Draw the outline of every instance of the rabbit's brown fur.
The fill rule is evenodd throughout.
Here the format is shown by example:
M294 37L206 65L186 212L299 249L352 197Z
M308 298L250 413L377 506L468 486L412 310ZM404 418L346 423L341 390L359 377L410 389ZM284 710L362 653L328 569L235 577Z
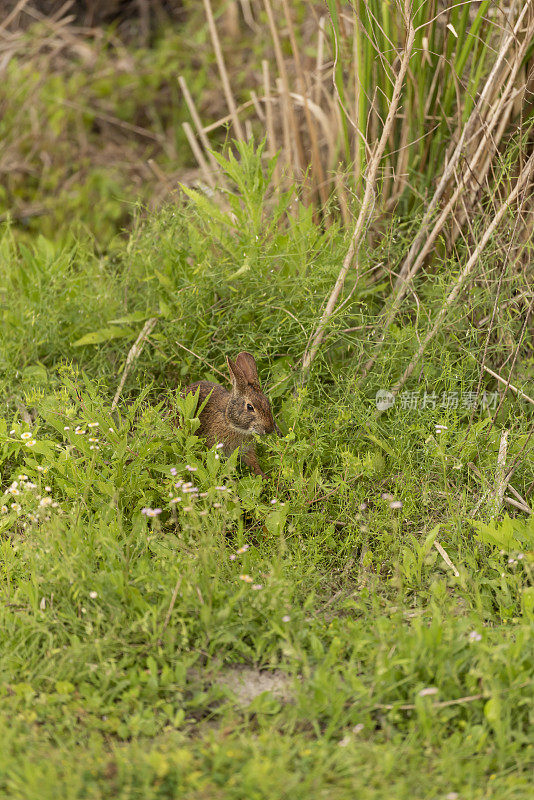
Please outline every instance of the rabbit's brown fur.
M184 393L194 393L199 389L199 406L208 398L200 414L200 427L197 433L205 439L209 448L221 442L223 451L228 456L238 448L245 463L257 474L264 476L258 461L254 443L254 435L262 435L269 434L277 430L268 400L261 390L255 361L252 355L241 351L234 361L227 359L232 385L230 392L220 385L207 381L201 381L187 386Z

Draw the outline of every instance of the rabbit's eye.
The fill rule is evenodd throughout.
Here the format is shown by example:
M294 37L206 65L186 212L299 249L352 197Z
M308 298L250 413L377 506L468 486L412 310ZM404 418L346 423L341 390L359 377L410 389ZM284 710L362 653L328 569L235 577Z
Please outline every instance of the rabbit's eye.
M247 403L247 410L250 412L254 412L254 408L251 403Z

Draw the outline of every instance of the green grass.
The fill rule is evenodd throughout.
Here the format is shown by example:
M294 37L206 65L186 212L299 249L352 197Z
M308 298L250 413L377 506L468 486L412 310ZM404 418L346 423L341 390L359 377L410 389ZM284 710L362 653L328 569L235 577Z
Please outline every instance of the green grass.
M417 287L424 314L409 304L398 327L393 327L368 384L356 382L372 325L389 287L365 271L349 302L338 311L305 387L298 383L298 363L346 247L346 235L334 225L323 232L290 193L269 201L269 171L252 145L240 145L239 161L225 161L232 217L199 193L135 226L129 238L115 241L105 258L83 239L69 247L42 237L23 245L6 227L1 244L6 276L0 297L3 323L0 440L2 491L0 613L0 793L7 798L350 798L527 798L531 793L534 522L512 508L502 523L490 519L501 431L509 430L507 463L517 462L512 484L525 497L533 480L530 406L508 394L493 424L489 408L441 407L440 397L476 390L485 341L475 321L491 310L495 267L490 260L469 308L458 306L425 356L424 371L406 389L436 394L437 406L411 409L408 394L379 419L375 414L375 392L392 385L415 350L458 267L452 259ZM225 356L242 349L254 352L284 436L261 444L261 457L271 476L266 483L204 448L196 436L192 401L179 399L178 386L223 368ZM285 677L285 698L269 690L244 702L224 682L243 666ZM393 265L409 238L410 222L399 219L376 248L363 254L369 268L382 259ZM513 301L503 310L503 325L488 346L489 363L497 362L523 325ZM129 375L116 413L110 407L129 350L147 318L159 319ZM532 396L531 353L523 347L516 382ZM194 501L175 482L192 481L202 494ZM442 558L433 542L444 547L459 575ZM161 514L147 517L145 508L160 508ZM176 343L204 357L205 365Z

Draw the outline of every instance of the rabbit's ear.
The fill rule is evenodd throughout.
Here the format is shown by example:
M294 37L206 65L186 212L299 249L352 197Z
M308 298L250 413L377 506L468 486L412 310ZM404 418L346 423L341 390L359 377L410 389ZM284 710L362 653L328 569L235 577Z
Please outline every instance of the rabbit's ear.
M231 380L233 388L240 391L244 391L247 384L247 380L242 370L237 363L233 361L227 356L227 362L229 370Z
M236 358L236 364L243 374L248 384L259 389L260 388L260 384L258 376L257 367L254 357L249 352L240 352Z

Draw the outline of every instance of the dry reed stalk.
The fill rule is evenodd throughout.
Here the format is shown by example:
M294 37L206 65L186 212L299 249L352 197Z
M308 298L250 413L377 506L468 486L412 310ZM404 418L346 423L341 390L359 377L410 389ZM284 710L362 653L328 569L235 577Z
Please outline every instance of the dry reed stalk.
M157 322L157 318L149 318L146 322L132 347L129 352L126 361L122 376L111 406L111 411L115 410L121 393L134 360L138 358L142 350L145 341L152 331Z
M480 240L445 301L437 316L433 326L422 342L416 354L399 380L392 389L392 393L396 395L411 375L419 362L427 346L439 330L450 307L454 302L466 281L470 276L482 252L505 214L521 192L528 186L534 166L534 153L526 163L523 171L518 179L514 188L508 196L502 203Z
M316 127L310 111L305 77L300 56L300 50L295 35L290 11L287 0L282 0L293 56L297 78L303 98L304 112L311 145L311 175L316 177L315 184L312 190L318 192L321 202L325 207L328 201L328 192L323 167L320 156L319 146Z
M520 504L530 512L528 513L532 513L532 512L528 505L526 501L513 486L509 483L507 485L507 490L511 492L515 497L518 503Z
M322 15L319 20L318 31L317 50L315 70L315 84L312 93L312 99L317 105L320 101L321 90L322 84L322 79L321 72L323 67L324 59L325 29L325 15Z
M269 64L267 60L262 60L262 67L263 85L265 100L265 106L268 154L271 159L275 157L277 150L277 145L274 125L272 103L270 88L270 81ZM277 160L273 176L275 185L278 185L280 178L280 167Z
M376 361L389 329L393 322L415 276L433 247L465 186L468 170L464 171L462 179L456 186L452 195L435 221L434 214L454 175L465 148L472 144L477 135L483 133L473 157L469 163L472 173L476 163L483 153L492 130L498 119L495 107L488 124L481 121L494 93L502 87L501 71L509 65L508 52L512 44L517 41L521 27L528 11L532 8L533 0L527 0L512 30L505 35L495 61L478 100L462 130L460 137L442 174L437 187L420 224L419 230L415 237L398 274L393 297L388 309L385 321L381 325L381 336L375 343L375 351L363 368L360 382L364 379ZM524 40L531 38L534 29L531 23Z
M255 32L259 30L259 27L254 18L252 12L250 0L240 0L243 16L245 23Z
M192 355L200 361L210 367L210 369L220 375L225 381L230 382L228 375L226 375L213 366L210 362L198 354L191 350L181 343L175 340L175 344L185 351Z
M29 0L19 0L19 1L5 19L0 25L0 31L4 31L25 7L28 4Z
M507 484L505 472L506 468L507 445L508 431L503 430L501 435L495 479L495 485L492 502L492 510L491 517L496 517L501 509L505 490Z
M527 506L511 497L505 496L503 501L510 505L530 515L534 512Z
M183 76L179 76L178 81L195 126L196 132L204 149L206 155L209 160L212 167L215 171L219 171L219 166L211 151L210 144L206 134L203 129L202 124L195 105L190 93L185 79Z
M293 107L290 101L290 89L288 75L279 37L274 18L271 2L271 0L264 0L264 5L267 13L268 21L275 52L275 56L280 77L282 89L279 93L284 96L284 101L285 109L284 118L287 114L288 119L286 123L291 132L295 146L297 164L302 171L306 171L307 164L296 118ZM288 158L291 159L290 152L288 149Z
M374 206L376 185L379 168L394 121L415 39L415 31L410 13L411 5L409 0L405 0L404 9L405 22L408 28L407 38L388 111L380 139L369 162L365 183L365 190L358 216L347 253L335 284L330 295L318 325L307 346L303 357L302 370L302 375L306 376L315 357L324 336L326 327L333 313L344 285L346 276L355 256L358 252L363 236L368 225Z
M461 226L467 218L477 193L490 168L493 159L510 120L517 94L522 92L526 87L527 80L520 89L516 88L517 77L528 48L531 44L534 33L534 16L523 35L523 40L514 54L514 60L506 62L509 70L506 86L498 96L496 101L486 114L486 126L475 155L472 160L471 169L474 173L476 166L476 178L471 181L472 187L468 192L466 200L467 209L458 215L457 226L452 235L454 241ZM493 136L493 131L497 125L497 131ZM482 158L482 164L478 163Z
M328 156L327 161L331 162L336 150L336 144L335 133L330 119L319 105L308 99L307 104L309 110L316 118L321 127L323 135L328 145ZM297 104L304 106L304 97L300 94L293 92L289 95Z
M237 138L242 140L244 139L243 130L237 111L237 106L231 88L224 60L211 5L211 0L204 0L204 2L210 35L214 49L225 96L228 107Z
M336 190L336 194L338 199L344 227L348 227L352 220L352 216L350 210L344 183L344 177L339 167L334 173L334 178Z
M282 80L278 77L276 80L276 87L280 100L282 124L283 148L282 157L285 151L285 158L280 158L286 163L288 170L292 170L294 163L293 159L291 157L292 148L291 147L291 134L289 124L289 118L288 107L289 99L285 92ZM286 176L291 182L291 174L287 172Z
M442 557L445 562L451 569L456 577L460 576L459 572L453 563L445 550L439 542L434 541L434 545Z
M508 387L513 393L522 398L528 402L534 405L534 400L519 389L501 376L486 366L484 364L482 367L484 371L485 371L497 380Z
M255 91L251 89L250 95L257 115L259 120L263 123L265 123L265 115L262 108L258 97Z
M189 123L185 122L182 125L190 146L207 183L211 188L215 188L216 184L212 174L209 168L209 166L197 141L193 131Z
M228 114L215 121L206 125L204 125L202 129L204 133L208 133L219 128L224 125L232 121L232 114ZM246 101L237 107L238 114L243 111L254 106L253 99Z

